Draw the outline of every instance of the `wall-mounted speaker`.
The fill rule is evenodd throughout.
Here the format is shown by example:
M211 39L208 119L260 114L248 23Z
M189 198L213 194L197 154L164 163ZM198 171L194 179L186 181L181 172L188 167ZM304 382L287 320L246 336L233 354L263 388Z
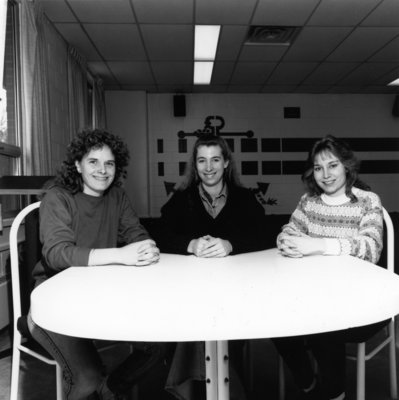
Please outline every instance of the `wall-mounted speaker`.
M395 117L399 117L399 95L396 95L392 110L392 115Z
M173 104L174 116L177 117L185 117L186 115L186 102L185 95L174 95L173 98Z

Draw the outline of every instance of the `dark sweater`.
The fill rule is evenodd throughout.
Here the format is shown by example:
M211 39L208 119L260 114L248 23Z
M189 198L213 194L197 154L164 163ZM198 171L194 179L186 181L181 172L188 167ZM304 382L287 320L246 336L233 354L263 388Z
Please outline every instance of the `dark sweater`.
M207 212L200 197L197 186L181 191L177 191L161 209L161 228L156 239L161 252L183 254L187 254L187 248L190 240L206 235L227 240L232 244L233 250L232 254L261 250L275 246L274 242L270 243L266 238L265 215L263 208L249 189L238 187L229 187L227 201L220 213L214 218Z
M124 190L118 187L112 187L104 196L94 197L80 192L73 194L62 188L54 187L45 194L40 207L40 239L43 245L42 250L42 260L36 266L33 273L35 279L40 282L71 266L88 266L89 252L94 248L112 248L147 239L150 237L140 222Z

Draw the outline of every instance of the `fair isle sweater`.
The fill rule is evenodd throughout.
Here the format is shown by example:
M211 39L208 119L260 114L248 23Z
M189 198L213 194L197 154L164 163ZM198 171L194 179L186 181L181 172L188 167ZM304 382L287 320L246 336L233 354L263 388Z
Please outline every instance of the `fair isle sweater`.
M277 238L278 247L284 237L291 235L309 236L316 238L325 238L327 249L325 255L351 255L371 262L376 263L380 256L383 244L383 217L381 201L375 193L354 188L351 190L358 200L353 202L345 195L334 197L325 195L317 196L303 195L291 217L289 223L283 226L282 231Z

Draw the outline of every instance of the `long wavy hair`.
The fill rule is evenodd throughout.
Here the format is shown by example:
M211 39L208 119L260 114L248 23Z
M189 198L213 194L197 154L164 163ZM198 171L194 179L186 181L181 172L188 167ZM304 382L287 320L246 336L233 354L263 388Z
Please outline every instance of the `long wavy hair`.
M100 149L104 146L108 146L115 157L115 176L110 188L113 186L120 186L127 174L126 168L128 165L130 156L127 146L121 138L104 130L96 129L84 130L77 134L67 147L66 158L62 163L53 181L48 183L47 186L52 186L56 185L65 188L73 194L83 190L83 181L81 175L77 170L75 163L76 161L80 162L84 156L94 149Z
M193 147L190 159L186 167L184 178L178 189L181 190L192 187L197 186L201 181L196 168L196 160L198 152L198 148L202 146L216 146L220 147L224 161L228 161L228 165L224 170L223 180L230 187L238 187L242 186L238 175L232 153L228 144L222 137L211 134L206 134L199 137L196 141Z
M345 194L354 202L358 200L352 192L352 187L357 187L366 190L370 190L369 186L362 182L358 177L360 167L360 163L353 152L350 147L346 142L331 135L327 135L327 136L316 142L313 146L308 155L306 163L305 171L302 176L302 180L309 195L316 196L320 195L324 192L318 185L314 177L314 163L316 156L322 153L330 153L337 157L343 165L345 169L346 175Z

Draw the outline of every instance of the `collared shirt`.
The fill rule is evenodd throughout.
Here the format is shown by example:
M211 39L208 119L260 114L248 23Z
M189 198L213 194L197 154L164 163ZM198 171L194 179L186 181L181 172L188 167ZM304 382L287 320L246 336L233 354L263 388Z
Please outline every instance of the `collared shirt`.
M203 187L200 183L198 187L199 189L199 193L206 211L214 218L218 215L225 205L227 200L228 191L227 190L227 185L223 185L223 187L219 194L213 199L207 191Z

